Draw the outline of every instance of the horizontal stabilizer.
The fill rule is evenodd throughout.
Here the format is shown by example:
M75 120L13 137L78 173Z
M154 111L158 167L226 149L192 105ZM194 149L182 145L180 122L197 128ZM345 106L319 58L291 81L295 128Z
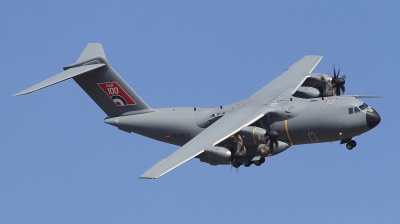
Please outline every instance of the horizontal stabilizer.
M77 76L85 73L99 68L105 66L105 64L93 64L91 65L86 65L69 69L56 75L45 80L39 83L20 92L13 95L13 96L17 96L27 94L41 89L49 86L66 80Z

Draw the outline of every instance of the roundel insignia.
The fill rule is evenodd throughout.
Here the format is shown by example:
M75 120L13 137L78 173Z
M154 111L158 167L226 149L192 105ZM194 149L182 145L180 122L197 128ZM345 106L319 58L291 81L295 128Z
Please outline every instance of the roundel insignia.
M111 99L113 99L113 100L118 106L122 106L126 105L126 102L124 98L118 95L114 95L116 96L112 96Z
M132 98L132 97L128 95L122 87L116 82L106 82L104 83L97 83L99 87L103 90L116 105L119 106L136 105L136 103Z

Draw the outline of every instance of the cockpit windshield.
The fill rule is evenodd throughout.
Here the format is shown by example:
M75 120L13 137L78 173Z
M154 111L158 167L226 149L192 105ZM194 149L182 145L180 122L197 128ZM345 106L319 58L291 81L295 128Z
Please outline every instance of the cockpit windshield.
M364 103L358 107L362 110L366 110L364 109L368 108L368 105L365 103Z

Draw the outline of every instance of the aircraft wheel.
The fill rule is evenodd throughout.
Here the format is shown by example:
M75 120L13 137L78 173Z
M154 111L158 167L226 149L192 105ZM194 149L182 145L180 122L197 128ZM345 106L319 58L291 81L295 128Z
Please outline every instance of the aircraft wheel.
M259 160L255 161L254 160L254 164L257 166L259 166L263 163Z
M248 167L253 163L250 161L246 161L244 163L243 161L243 165L246 167Z
M260 160L262 164L265 162L265 157L261 157L261 159Z
M352 150L354 148L354 144L353 146L352 142L350 142L346 144L346 148L349 150Z
M353 146L354 147L358 146L357 145L356 141L352 140L350 142Z

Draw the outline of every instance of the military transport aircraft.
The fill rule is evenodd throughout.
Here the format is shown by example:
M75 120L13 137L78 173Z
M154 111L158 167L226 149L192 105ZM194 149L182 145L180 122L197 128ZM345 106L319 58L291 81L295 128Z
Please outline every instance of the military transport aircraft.
M345 76L339 78L340 70L334 69L333 77L327 74L311 73L323 57L314 55L306 56L291 66L282 74L245 100L229 105L212 108L168 108L154 109L148 106L139 96L117 73L110 65L100 43L89 43L75 64L64 67L64 71L50 78L20 92L14 95L23 95L72 78L95 102L107 115L104 122L126 132L133 132L160 141L180 146L180 148L168 157L160 161L140 176L139 178L156 179L194 157L212 165L230 164L237 168L242 165L247 167L253 164L258 166L265 162L265 157L274 156L294 145L339 141L350 150L357 145L352 138L370 130L379 124L381 119L376 111L358 98L378 97L380 96L341 95L345 90Z

